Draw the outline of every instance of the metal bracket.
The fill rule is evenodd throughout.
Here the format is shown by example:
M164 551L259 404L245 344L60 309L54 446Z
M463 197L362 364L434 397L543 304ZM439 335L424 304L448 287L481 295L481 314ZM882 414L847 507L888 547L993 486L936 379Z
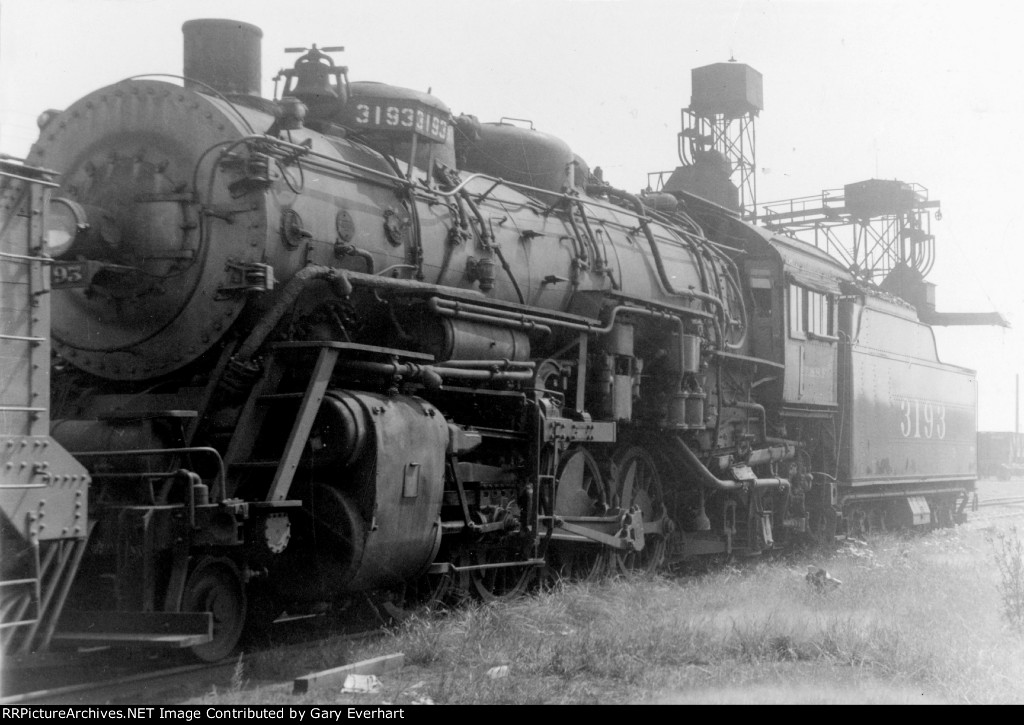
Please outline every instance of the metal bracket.
M238 198L254 191L262 191L273 185L270 156L260 153L252 153L247 156L232 154L225 154L219 161L220 168L230 172L240 173L241 177L228 184L228 188L233 198Z
M250 205L242 206L209 205L202 208L203 215L220 219L229 224L234 224L234 215L252 212L253 210Z
M269 264L250 262L240 262L233 260L227 260L226 269L228 277L227 281L218 288L218 294L242 293L249 292L266 292L274 289L274 276L273 269Z
M616 423L607 421L575 421L564 418L547 418L544 420L543 441L548 442L554 441L573 442L608 443L616 442Z
M628 511L622 511L618 516L596 517L553 517L555 526L565 531L608 546L617 550L632 551L642 551L645 546L645 533L660 534L664 531L663 521L659 521L653 528L646 526L640 508L635 506ZM614 534L605 533L592 527L596 525L617 527Z

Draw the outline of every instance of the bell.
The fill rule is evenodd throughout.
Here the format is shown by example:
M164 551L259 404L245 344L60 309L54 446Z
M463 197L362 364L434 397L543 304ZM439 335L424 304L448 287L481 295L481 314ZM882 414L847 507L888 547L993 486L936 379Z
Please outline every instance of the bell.
M297 62L295 68L296 83L290 94L310 105L321 99L338 99L338 94L335 88L331 85L330 78L332 68L315 60L308 60L304 57Z
M293 69L285 72L290 79L284 95L297 98L308 107L310 117L329 120L339 112L347 101L347 83L341 79L347 72L347 67L335 65L331 57L319 49L314 44L312 48L297 60ZM323 49L332 51L344 49L339 47ZM288 49L297 51L302 49Z

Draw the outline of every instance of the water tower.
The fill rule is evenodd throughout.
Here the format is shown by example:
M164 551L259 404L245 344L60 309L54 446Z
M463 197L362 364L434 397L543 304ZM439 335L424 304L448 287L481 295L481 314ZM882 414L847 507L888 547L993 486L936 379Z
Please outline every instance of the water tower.
M678 136L678 153L682 165L671 172L667 180L663 178L667 172L658 172L656 185L659 190L689 192L738 211L747 219L756 215L756 188L755 119L763 108L762 75L750 66L731 60L693 69L691 73L691 99L689 107L681 110L681 130Z

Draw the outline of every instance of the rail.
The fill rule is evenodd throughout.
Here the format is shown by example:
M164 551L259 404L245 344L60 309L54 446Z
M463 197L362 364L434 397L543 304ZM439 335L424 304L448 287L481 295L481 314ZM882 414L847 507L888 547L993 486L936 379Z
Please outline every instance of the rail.
M1020 505L1024 504L1024 496L1019 496L1015 497L1004 497L981 500L976 504L980 507L999 506L1016 505Z

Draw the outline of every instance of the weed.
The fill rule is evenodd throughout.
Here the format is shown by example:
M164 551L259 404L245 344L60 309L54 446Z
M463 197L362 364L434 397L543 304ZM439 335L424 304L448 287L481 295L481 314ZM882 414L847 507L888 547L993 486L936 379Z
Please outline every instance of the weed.
M491 603L472 603L442 615L420 612L391 627L383 638L359 643L325 645L322 651L303 651L289 666L306 671L397 652L406 654L406 667L385 677L381 699L394 703L426 699L441 704L592 704L646 702L658 696L703 701L719 696L738 702L906 702L1024 703L1024 637L1007 638L1001 615L1004 608L1024 615L1024 547L1016 530L998 539L967 529L938 538L873 537L867 544L851 544L827 557L791 558L775 563L747 562L685 579L621 577L608 581L555 585L537 596ZM279 659L249 653L233 679L206 700L259 702L260 693L231 692L246 677L259 680L282 677L288 668ZM823 596L805 581L806 566L824 564L844 584ZM507 677L494 679L486 673L499 664L510 666ZM290 696L270 693L272 702L291 702ZM325 692L318 696L347 702L346 696ZM994 542L1001 566L991 567Z
M243 660L243 655L240 653L233 669L230 684L229 692L234 693L240 692L245 688L247 681L244 676L244 672L245 668Z
M996 531L990 539L994 549L994 557L1000 576L998 587L1003 616L1015 631L1024 634L1024 548L1016 526L1011 526L1008 531Z

